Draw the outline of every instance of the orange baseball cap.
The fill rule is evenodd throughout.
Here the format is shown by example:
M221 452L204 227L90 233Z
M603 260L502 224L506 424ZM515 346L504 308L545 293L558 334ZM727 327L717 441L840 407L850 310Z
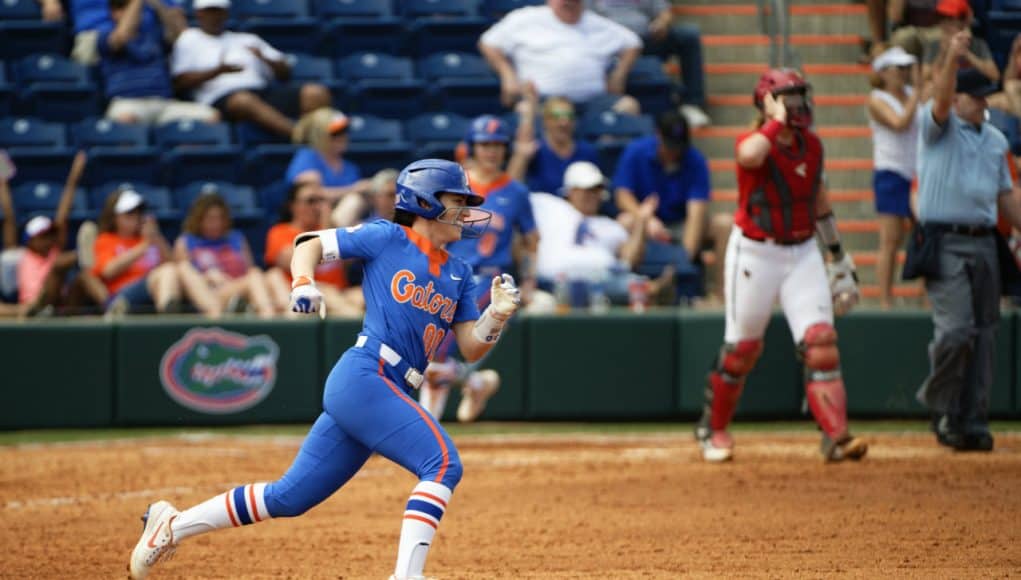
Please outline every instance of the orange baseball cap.
M971 17L972 11L967 0L939 0L935 11L940 15L951 18L960 19L966 17Z

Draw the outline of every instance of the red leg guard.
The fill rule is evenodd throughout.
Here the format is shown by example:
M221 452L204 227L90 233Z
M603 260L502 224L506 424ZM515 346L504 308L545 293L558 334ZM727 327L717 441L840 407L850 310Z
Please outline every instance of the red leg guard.
M846 394L842 379L823 381L809 381L806 386L806 393L809 407L816 421L828 437L836 442L846 437L847 431Z
M710 387L712 394L710 405L710 426L713 431L725 430L732 418L739 400L744 384L744 379L737 383L732 383L725 380L720 372L714 371L709 374Z
M847 435L846 393L839 367L839 352L837 348L837 335L835 330L829 323L817 323L807 329L800 348L804 360L806 384L806 395L809 407L816 421L830 439L838 441Z
M716 371L710 372L707 396L710 419L710 428L715 431L725 430L733 416L743 388L746 376L753 368L763 349L762 340L746 340L733 344L725 344L721 350Z

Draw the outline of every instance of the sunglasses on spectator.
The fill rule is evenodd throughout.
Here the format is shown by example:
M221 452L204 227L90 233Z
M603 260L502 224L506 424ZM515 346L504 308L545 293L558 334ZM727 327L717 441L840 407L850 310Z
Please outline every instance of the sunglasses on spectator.
M300 202L309 205L313 205L323 203L327 201L325 197L321 196L312 196L304 198L297 200Z
M548 112L546 116L553 119L563 119L570 120L575 118L575 114L573 111L559 110L554 110Z

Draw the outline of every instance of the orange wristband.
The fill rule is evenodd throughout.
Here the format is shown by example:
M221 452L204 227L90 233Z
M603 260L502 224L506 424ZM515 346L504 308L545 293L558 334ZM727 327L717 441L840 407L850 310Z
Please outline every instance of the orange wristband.
M304 276L300 276L292 281L292 289L305 285L313 284L313 280L311 278Z

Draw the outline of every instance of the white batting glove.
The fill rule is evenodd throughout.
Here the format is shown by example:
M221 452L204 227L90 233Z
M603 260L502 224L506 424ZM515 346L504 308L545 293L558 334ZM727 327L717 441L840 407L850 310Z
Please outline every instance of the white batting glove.
M325 318L326 314L326 310L322 294L315 285L314 281L303 276L296 279L292 284L292 290L289 305L289 310L293 313L301 315L307 315L318 314L320 318Z
M860 301L860 294L857 284L857 276L854 262L849 253L845 252L841 260L827 264L827 270L833 303L834 314L840 316L849 312Z
M515 282L512 276L508 274L503 274L494 277L492 281L491 290L491 303L490 307L496 316L505 320L511 316L521 306L521 295L520 290L516 287Z

